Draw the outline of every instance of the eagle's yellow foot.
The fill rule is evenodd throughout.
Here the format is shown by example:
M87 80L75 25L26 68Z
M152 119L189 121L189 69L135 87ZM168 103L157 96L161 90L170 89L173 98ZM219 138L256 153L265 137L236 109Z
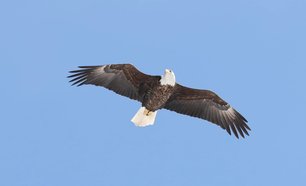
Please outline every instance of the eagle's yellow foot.
M151 111L150 111L146 109L145 108L144 114L147 116L149 116L151 113Z

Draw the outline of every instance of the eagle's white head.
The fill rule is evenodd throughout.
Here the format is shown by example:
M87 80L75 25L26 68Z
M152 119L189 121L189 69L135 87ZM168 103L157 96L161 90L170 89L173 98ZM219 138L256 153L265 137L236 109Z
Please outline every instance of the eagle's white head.
M175 75L172 70L166 69L164 75L161 76L161 80L160 81L161 85L166 85L175 86L176 82L176 80Z

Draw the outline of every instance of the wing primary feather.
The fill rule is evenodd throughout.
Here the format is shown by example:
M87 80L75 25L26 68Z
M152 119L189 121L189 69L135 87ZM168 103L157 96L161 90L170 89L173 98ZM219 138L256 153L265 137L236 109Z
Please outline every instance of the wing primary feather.
M242 121L236 121L240 123L239 125L242 130L243 130L245 134L249 136L249 134L245 127L245 123Z
M233 116L233 114L229 115L233 117L230 117L234 119L233 120L237 125L237 127L239 127L243 130L246 135L250 135L249 134L246 129L246 125L247 126L245 122L240 118L236 115L236 111Z
M236 129L233 123L231 123L230 127L232 131L236 137L237 138L239 139L239 137Z
M249 130L251 131L250 127L245 123L244 122L244 127L245 127Z
M102 67L100 66L79 66L79 68L84 68L91 69L99 67Z
M242 125L241 123L241 125L246 126L244 127L251 131L250 127L245 123L248 122L241 114L234 109L233 108L234 112L234 117L238 119L236 120L241 120Z
M86 80L86 78L83 78L73 83L72 86L75 85L79 86L83 85L83 84Z
M79 79L86 77L87 75L86 74L84 75L75 77L75 78L69 81L69 82L73 82Z
M220 116L219 116L222 123L222 126L221 126L224 130L226 128L226 124L227 126L229 122L227 120L224 113L222 112L224 111L220 111Z
M242 131L241 126L237 126L236 124L236 128L241 136L244 138L245 138L244 133Z
M231 135L230 124L228 126L227 124L225 128L229 135Z
M69 73L77 73L90 71L90 69L86 70L88 69L83 69L81 70L77 70L69 71Z
M234 110L231 106L228 111L228 115L227 116L231 118L230 128L231 128L237 138L239 139L239 137L237 131L235 127L236 124L237 126L237 115L236 117L235 112ZM234 112L232 112L233 110Z
M231 120L227 117L226 112L222 111L220 111L220 115L222 122L223 120L223 126L225 130L226 128L227 127L230 125Z
M249 134L247 130L243 127L242 126L242 130L246 133L245 134L249 136Z
M223 117L224 116L226 121L227 121L226 125L224 126L228 133L230 134L231 132L230 133L230 128L229 128L232 122L232 120L228 117L227 113L223 113Z
M236 115L241 119L246 122L248 122L239 112L234 109L233 109Z
M83 73L72 74L72 75L67 76L67 78L70 78L83 75L86 74L87 74L87 72L83 72Z
M243 127L245 126L241 126L241 128L245 134L249 136L249 135L248 131Z

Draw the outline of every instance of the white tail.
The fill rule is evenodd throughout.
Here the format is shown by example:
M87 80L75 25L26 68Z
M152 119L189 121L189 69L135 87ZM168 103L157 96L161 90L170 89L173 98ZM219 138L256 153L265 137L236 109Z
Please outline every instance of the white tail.
M141 107L132 119L131 121L137 126L140 127L145 127L151 125L155 124L154 123L157 112L158 111L152 112L148 112L150 111L145 108L146 107Z

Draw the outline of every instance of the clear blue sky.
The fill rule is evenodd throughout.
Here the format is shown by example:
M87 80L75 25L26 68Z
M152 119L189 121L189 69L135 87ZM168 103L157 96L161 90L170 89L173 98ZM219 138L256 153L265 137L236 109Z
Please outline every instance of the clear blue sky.
M10 0L0 2L0 60L1 64L0 171L0 186L7 186L157 186L208 186L305 185L306 167L306 107L306 0L216 0L212 1L148 0L51 0ZM140 104L101 88L91 86L71 87L66 78L68 70L73 70L79 65L93 65L131 62L144 72L151 74L161 74L166 67L176 72L177 81L187 86L213 90L230 103L247 118L252 129L251 136L243 140L238 140L218 127L204 121L163 110L158 113L156 125L146 128L135 128L130 120L139 108Z

